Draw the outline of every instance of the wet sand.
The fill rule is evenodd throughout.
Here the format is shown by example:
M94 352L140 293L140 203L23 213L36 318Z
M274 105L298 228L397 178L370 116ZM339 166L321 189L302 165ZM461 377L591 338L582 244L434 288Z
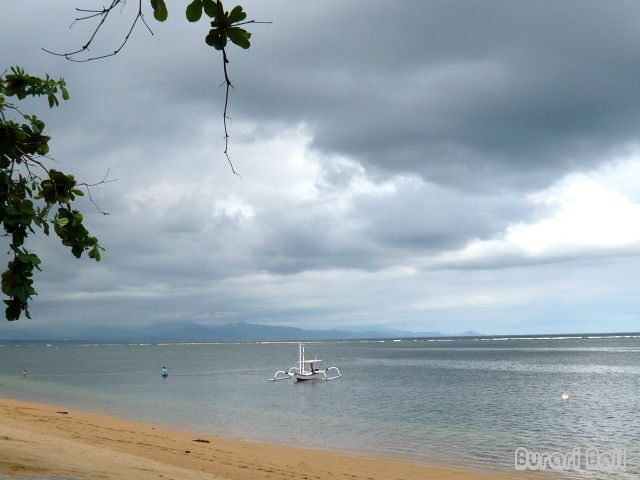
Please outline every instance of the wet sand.
M77 411L55 406L4 399L0 399L0 474L41 478L60 476L82 479L171 479L181 480L202 479L256 480L266 479L341 480L423 480L438 479L461 480L488 480L541 478L515 471L511 474L483 473L440 466L425 466L393 458L369 457L217 437L212 435L177 431L163 426L134 422L104 415Z

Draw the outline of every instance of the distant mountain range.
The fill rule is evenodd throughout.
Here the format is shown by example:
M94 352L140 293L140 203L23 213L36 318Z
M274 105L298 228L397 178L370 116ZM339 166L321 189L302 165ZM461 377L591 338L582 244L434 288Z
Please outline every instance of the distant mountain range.
M275 326L239 322L216 326L194 323L163 322L135 328L100 326L89 326L63 332L57 331L52 328L44 329L36 329L25 327L17 329L4 327L0 331L0 340L82 340L105 341L191 341L201 342L216 341L268 341L353 339L431 337L453 336L435 332L414 332L382 327L359 327L348 330L309 330L295 327ZM478 332L468 331L455 336L481 336Z

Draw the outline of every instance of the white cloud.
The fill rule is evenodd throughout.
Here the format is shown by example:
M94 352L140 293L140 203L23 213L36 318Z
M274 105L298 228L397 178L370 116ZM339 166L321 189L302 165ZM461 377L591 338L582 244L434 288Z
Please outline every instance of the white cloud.
M584 175L576 175L543 194L542 202L556 207L556 213L550 218L531 225L520 225L512 227L506 236L506 241L521 247L527 255L541 255L573 249L590 248L601 248L606 249L635 244L640 240L640 205L633 202L621 194L604 186L595 179Z
M529 196L529 200L534 204L543 206L549 213L547 217L531 223L519 223L509 226L500 238L472 241L461 250L446 252L434 259L436 265L461 265L488 262L498 262L501 258L519 264L523 260L561 260L565 257L574 258L580 254L607 256L623 249L628 250L640 247L640 202L635 202L632 198L640 198L640 176L633 176L640 166L640 159L636 157L615 165L615 169L610 166L588 173L571 174L549 188Z

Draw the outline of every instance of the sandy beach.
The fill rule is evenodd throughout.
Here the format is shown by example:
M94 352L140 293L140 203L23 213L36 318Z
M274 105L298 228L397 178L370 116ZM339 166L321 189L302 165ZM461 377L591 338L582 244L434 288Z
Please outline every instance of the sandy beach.
M46 477L55 475L83 479L230 479L234 480L285 479L325 480L350 479L382 480L421 479L479 480L517 478L532 478L515 471L511 474L488 474L437 466L426 466L389 458L374 458L221 438L210 435L182 432L156 425L139 423L108 416L71 410L55 406L4 399L0 399L0 473L17 477L24 476Z

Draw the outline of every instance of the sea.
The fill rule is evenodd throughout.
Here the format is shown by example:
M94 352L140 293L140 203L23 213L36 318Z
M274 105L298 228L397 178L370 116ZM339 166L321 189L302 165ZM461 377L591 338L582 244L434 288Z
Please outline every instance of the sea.
M568 478L611 479L640 479L640 334L513 337L486 337L325 341L305 343L307 358L323 358L323 366L337 366L343 377L321 382L270 381L275 372L298 364L298 344L291 342L200 343L164 343L0 342L0 396L47 403L165 425L199 433L364 454L396 456L418 463L447 465L478 470L512 472L540 469ZM170 371L167 379L160 376L163 365ZM565 392L570 396L566 402L560 398Z

